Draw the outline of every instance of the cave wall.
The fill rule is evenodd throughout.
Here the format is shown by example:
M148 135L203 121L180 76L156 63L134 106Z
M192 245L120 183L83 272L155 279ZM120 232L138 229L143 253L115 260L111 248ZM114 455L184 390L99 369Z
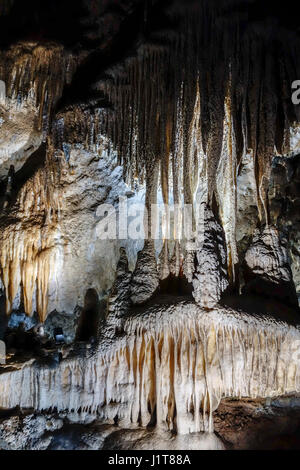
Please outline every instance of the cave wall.
M66 342L76 347L51 356L51 365L26 362L0 374L0 407L10 409L17 406L39 410L94 414L112 424L149 426L164 423L166 430L183 434L213 431L213 414L225 398L265 398L299 393L298 369L300 276L299 259L299 200L300 107L292 102L292 83L299 78L299 30L293 20L275 9L274 14L250 1L140 1L136 0L77 2L71 17L64 2L45 2L44 10L32 0L33 16L20 0L5 1L0 10L0 248L0 339L24 323L25 329L53 337L53 330L62 326ZM168 233L166 212L157 224L158 233L153 240L150 222L155 206L187 206L191 212L182 214L182 230L192 221L192 234L182 233L175 225ZM103 222L109 222L112 228L126 201L131 224L140 209L140 236L103 237ZM86 343L78 352L75 344ZM93 292L93 306L88 297Z

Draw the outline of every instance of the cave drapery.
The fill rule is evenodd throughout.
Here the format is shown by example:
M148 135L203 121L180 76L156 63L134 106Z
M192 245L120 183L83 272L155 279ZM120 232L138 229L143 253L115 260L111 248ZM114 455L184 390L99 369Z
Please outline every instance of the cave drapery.
M0 337L13 347L7 365L0 374L0 409L20 408L91 415L124 428L133 426L163 429L179 435L214 432L213 416L224 399L268 399L300 393L298 351L300 336L299 325L300 266L299 260L300 106L292 101L293 83L300 79L300 39L297 21L285 9L249 0L163 0L77 1L71 16L65 2L45 2L43 9L33 0L28 9L18 0L2 1L0 11L0 80L3 85L0 97L0 272L1 276ZM143 238L100 239L101 206L107 204L121 214L121 196L126 201L128 213L134 216L135 204L143 204L145 231ZM160 236L151 239L151 219L155 205L191 208L193 235L191 241L173 225L168 234L164 222L159 219ZM14 357L20 326L33 334L33 357L20 362ZM66 345L57 347L60 354L35 343L41 341L39 331L50 338L55 328L63 328ZM182 228L187 225L186 212L182 213Z

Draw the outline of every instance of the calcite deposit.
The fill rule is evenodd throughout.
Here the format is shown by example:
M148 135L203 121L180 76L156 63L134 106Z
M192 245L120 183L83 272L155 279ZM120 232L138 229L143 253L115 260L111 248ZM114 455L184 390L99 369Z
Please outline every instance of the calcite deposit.
M286 14L287 5L270 10L250 0L170 0L75 1L71 17L65 1L59 3L12 0L0 2L0 342L5 358L0 365L0 449L200 449L300 448L300 314L299 305L300 283L300 107L292 96L300 71L300 40L297 22Z

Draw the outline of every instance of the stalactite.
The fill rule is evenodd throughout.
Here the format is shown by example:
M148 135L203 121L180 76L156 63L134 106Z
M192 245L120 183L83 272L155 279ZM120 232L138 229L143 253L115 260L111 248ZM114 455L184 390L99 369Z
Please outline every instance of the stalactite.
M40 45L33 42L18 44L0 53L0 77L7 85L7 95L17 108L29 100L37 109L37 128L47 134L50 128L52 143L58 155L62 152L68 162L70 145L80 142L91 151L100 151L99 139L102 134L108 139L109 149L117 152L119 164L123 165L124 180L133 186L138 183L146 185L146 205L149 223L151 216L151 205L157 201L157 190L161 190L164 204L191 204L194 211L204 199L216 218L221 220L226 237L229 275L234 282L234 267L238 261L235 237L236 201L236 175L245 152L252 155L255 169L256 195L260 223L269 224L268 194L271 160L274 154L289 148L290 127L298 115L291 102L289 90L297 69L294 53L294 44L285 32L269 28L262 31L251 23L245 26L238 14L230 18L222 16L222 6L208 0L204 0L190 9L180 8L177 13L180 19L173 34L163 30L155 40L150 34L147 42L140 44L132 55L109 69L99 82L93 83L93 89L102 92L109 106L93 109L88 106L74 104L57 114L51 123L50 115L62 93L64 85L70 82L78 64L73 55L54 43ZM9 311L21 281L26 287L25 303L29 312L33 286L38 270L45 268L45 278L38 277L39 291L46 292L48 265L41 254L41 267L35 266L26 281L17 265L10 266L12 256L5 253L6 248L11 254L15 249L14 235L10 234L2 253ZM186 241L174 233L175 247L172 261L168 260L169 270L177 275L183 270L191 281L194 267L194 252L187 253ZM35 259L40 249L36 241L29 251ZM53 224L53 209L46 212L47 226ZM38 295L39 310L45 312L45 298ZM46 247L53 244L43 241L47 238L42 227L43 252L47 253ZM163 254L165 275L167 271L166 260L167 242ZM174 19L171 9L168 13L170 20ZM31 237L38 240L38 230ZM152 226L148 223L148 236Z
M120 152L125 175L132 183L134 174L142 182L149 160L154 157L160 161L161 182L164 204L169 198L169 172L172 172L174 204L179 203L182 190L186 204L193 203L193 196L198 179L200 147L206 160L207 202L214 211L221 212L220 208L214 208L214 202L220 190L217 182L224 131L223 127L228 100L230 96L230 118L236 155L234 166L239 167L244 151L251 151L255 164L257 191L257 204L261 221L268 222L268 196L267 191L270 173L270 163L275 151L275 145L287 148L289 129L295 117L288 89L292 81L294 59L284 46L291 39L268 30L257 32L253 25L243 29L238 16L233 16L231 20L219 18L223 7L205 1L190 11L183 13L179 30L173 37L163 36L164 46L148 44L140 47L136 56L109 72L112 79L98 86L104 90L114 110L112 118L110 137ZM236 254L232 235L229 256L233 258L231 264L236 264ZM280 106L277 98L283 91L283 98ZM234 221L231 232L234 233Z
M236 213L237 209L236 205L237 201L236 189L237 161L236 142L234 128L232 102L230 81L225 102L225 114L223 128L224 129L222 151L218 171L217 183L218 193L218 202L220 210L220 215L226 238L227 254L227 262L229 274L229 278L233 283L235 280L235 266L238 262L236 242Z
M120 426L145 426L156 422L156 427L184 434L204 431L213 433L213 411L217 409L221 399L228 397L239 399L248 397L253 399L279 396L300 392L298 355L300 335L298 328L268 318L251 316L241 312L217 309L207 313L187 302L182 302L176 306L164 306L163 310L157 305L145 311L143 316L127 318L123 325L125 337L112 340L110 335L105 339L105 328L98 352L90 357L73 358L65 359L53 369L35 364L29 364L15 370L4 372L0 375L0 407L10 409L16 406L38 410L72 411L92 414L113 424L117 418Z
M8 51L2 51L0 54L0 77L7 85L7 96L16 102L16 106L20 106L27 101L30 101L39 111L36 125L38 130L43 130L44 138L47 134L51 112L62 94L64 85L70 82L76 67L76 60L72 55L65 52L62 46L52 43L43 46L38 44L29 43L20 43L11 47Z
M9 225L4 225L1 230L1 256L0 260L1 276L6 295L6 312L10 315L14 300L21 285L22 299L25 312L30 316L36 309L42 322L46 319L47 311L48 287L50 280L55 274L56 257L60 255L56 244L59 237L59 222L58 218L59 212L60 196L57 192L53 179L58 178L50 158L44 168L37 170L33 177L27 181L21 190L17 198L18 215L19 219L15 223L13 231ZM36 299L33 303L34 295L36 295Z

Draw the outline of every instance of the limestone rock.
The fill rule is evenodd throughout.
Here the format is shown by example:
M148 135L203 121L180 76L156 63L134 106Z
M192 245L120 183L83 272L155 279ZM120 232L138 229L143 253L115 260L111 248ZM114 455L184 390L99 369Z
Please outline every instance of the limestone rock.
M228 286L227 273L226 247L223 230L221 226L214 216L211 210L205 205L203 223L199 228L198 237L196 243L196 264L193 281L193 295L197 303L202 307L211 308L218 303L223 293Z
M63 426L63 421L50 415L47 416L31 414L23 416L13 416L7 419L0 420L0 450L3 442L9 450L24 450L29 449L34 450L42 450L48 447L49 443L49 438L44 440L43 441L42 436L59 429Z
M170 274L170 269L169 252L168 241L165 241L164 243L159 257L158 264L159 279L162 280L167 279Z
M275 227L265 227L262 231L257 230L254 235L251 246L248 249L245 256L245 279L246 281L245 292L254 292L271 296L275 296L283 301L285 300L297 306L296 290L294 285L291 271L287 246L287 240L283 238Z
M131 301L136 305L143 304L151 298L158 288L159 284L159 279L153 242L146 239L144 247L138 254L136 266L131 279Z
M116 278L108 298L107 307L106 330L110 330L112 340L117 335L122 333L123 323L125 314L128 313L131 303L130 297L131 287L131 280L132 274L129 270L128 265L128 260L125 249L121 247L120 252L120 257L116 271ZM102 322L100 325L101 330L103 326ZM100 336L103 332L101 331Z
M115 318L119 318L128 310L130 303L129 297L130 293L130 287L131 273L128 267L128 260L125 249L121 247L120 252L120 257L119 261L117 265L116 274L116 279L110 293L108 300L108 314Z
M18 368L7 365L0 373L0 408L12 409L18 406L25 409L32 408L38 411L56 408L58 412L78 414L78 418L100 419L109 424L117 423L121 428L146 426L156 421L158 429L185 435L193 432L213 432L213 413L223 398L247 397L254 399L298 394L300 390L299 358L300 354L300 334L299 327L291 325L279 318L273 319L269 315L261 316L222 307L218 307L209 311L202 309L190 300L172 304L159 303L140 309L139 315L127 316L123 324L123 335L111 337L110 324L104 333L97 349L93 354L70 355L51 368L34 362L20 364Z

